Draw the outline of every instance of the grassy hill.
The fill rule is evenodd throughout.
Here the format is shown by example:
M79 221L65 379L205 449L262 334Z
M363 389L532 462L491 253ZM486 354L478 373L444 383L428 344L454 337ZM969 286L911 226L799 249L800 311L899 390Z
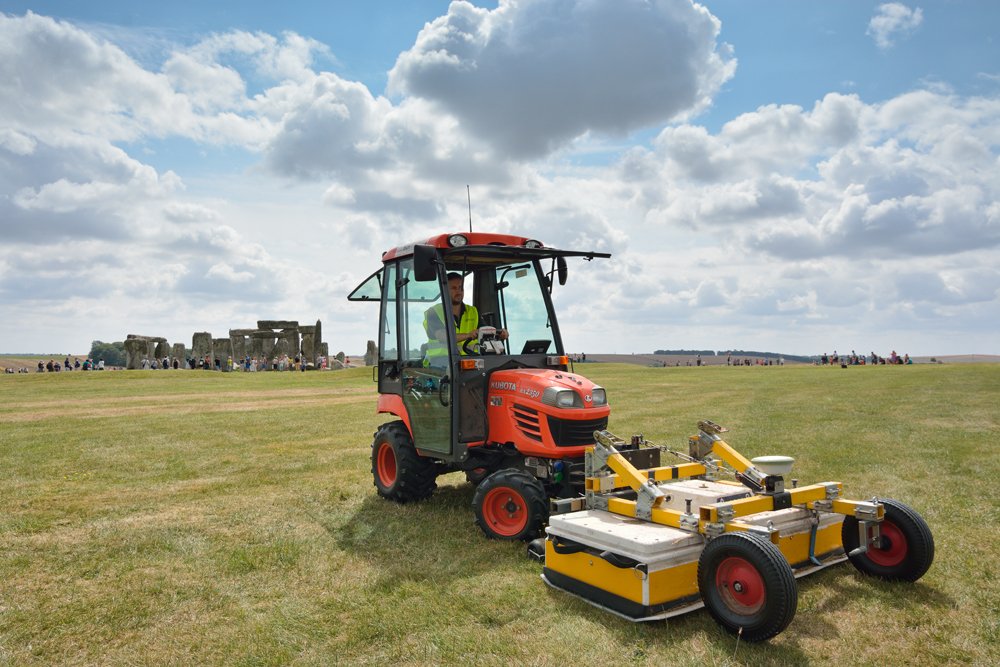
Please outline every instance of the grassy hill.
M895 497L918 508L934 530L938 555L929 573L914 586L864 579L847 563L799 581L799 612L789 628L766 645L746 645L723 633L704 611L661 623L634 625L543 585L538 564L525 558L523 545L486 541L472 523L472 489L460 475L441 477L436 495L424 503L399 507L376 497L370 475L369 444L379 422L370 368L331 373L233 374L158 371L0 375L0 663L13 665L136 664L268 665L273 664L655 664L688 665L996 664L999 660L1000 508L995 480L1000 479L1000 366L987 364L840 369L800 366L744 368L651 368L619 364L577 366L607 389L613 408L610 429L624 436L641 431L652 441L681 448L700 417L731 427L729 442L748 455L787 454L798 459L793 474L804 483L841 480L849 497Z

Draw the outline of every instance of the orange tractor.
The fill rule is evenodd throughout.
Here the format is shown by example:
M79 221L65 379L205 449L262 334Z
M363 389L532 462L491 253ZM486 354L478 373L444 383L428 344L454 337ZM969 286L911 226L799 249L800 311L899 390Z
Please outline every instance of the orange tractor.
M891 499L852 500L843 497L840 482L784 486L794 459L782 456L744 457L720 437L728 429L702 420L685 454L651 444L638 434L626 441L606 431L610 410L604 389L574 372L566 355L550 296L555 283L566 284L568 258L595 259L609 254L553 249L526 237L473 233L437 236L383 253L383 266L352 292L348 299L381 303L377 366L378 411L398 417L377 429L370 454L374 483L380 496L402 503L422 500L433 494L438 474L461 471L476 485L473 502L477 523L489 538L530 540L528 553L542 561L545 582L633 622L663 619L704 607L723 628L749 641L765 641L789 625L797 608L797 578L848 560L862 573L891 581L915 581L925 575L934 558L934 539L924 519L910 507ZM661 466L661 451L682 459L682 463ZM464 305L464 283L471 277L471 305Z
M477 487L473 503L477 522L488 537L510 540L537 537L548 519L550 500L580 498L584 492L584 450L594 445L594 433L606 428L610 410L604 389L573 371L565 351L550 296L555 283L566 284L568 258L608 258L609 253L558 250L524 237L483 233L442 234L422 242L393 248L382 255L382 266L347 297L354 301L373 301L381 303L377 366L378 412L397 416L376 431L371 454L375 486L381 496L402 503L427 499L435 489L437 475L462 470ZM428 332L428 322L452 310L447 276L457 274L469 285L471 305L478 311L478 337L458 343L455 326L442 327L448 339L438 342ZM621 452L642 468L656 465L660 451L636 448Z

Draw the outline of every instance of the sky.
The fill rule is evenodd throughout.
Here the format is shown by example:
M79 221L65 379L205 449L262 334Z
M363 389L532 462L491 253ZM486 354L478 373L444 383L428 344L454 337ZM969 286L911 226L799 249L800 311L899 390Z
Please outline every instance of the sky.
M512 0L443 2L429 0L139 3L121 0L94 2L0 2L0 352L85 353L93 340L120 341L130 332L191 344L191 333L253 327L257 319L321 320L331 352L360 353L377 332L377 306L346 302L347 293L377 268L383 250L468 226L467 186L475 230L528 236L560 248L611 252L611 260L570 261L569 282L553 294L568 352L639 353L662 349L736 349L808 354L850 350L935 355L1000 354L1000 3L988 0L798 2L791 0Z

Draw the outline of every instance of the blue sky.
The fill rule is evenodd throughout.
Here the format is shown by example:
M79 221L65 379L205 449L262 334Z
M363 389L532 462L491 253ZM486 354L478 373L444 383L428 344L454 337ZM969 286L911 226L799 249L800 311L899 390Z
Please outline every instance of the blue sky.
M844 2L636 0L521 0L517 2L304 2L270 3L0 2L0 223L7 251L0 260L0 305L22 317L0 325L1 351L80 352L94 339L120 340L129 332L189 343L191 332L246 327L259 318L323 319L333 349L358 352L373 334L374 314L344 301L348 289L371 271L385 248L462 225L466 183L470 185L481 228L539 237L551 245L609 250L616 258L600 267L581 266L557 299L569 348L623 353L668 348L762 349L804 354L847 349L918 354L998 353L1000 314L998 143L1000 139L1000 5L992 2Z

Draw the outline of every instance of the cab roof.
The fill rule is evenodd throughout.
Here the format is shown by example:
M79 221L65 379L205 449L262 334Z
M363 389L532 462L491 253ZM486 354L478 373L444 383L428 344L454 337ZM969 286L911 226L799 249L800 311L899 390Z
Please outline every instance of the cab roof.
M521 236L475 232L461 232L440 234L424 240L393 248L383 253L382 258L383 263L412 255L416 245L431 246L438 249L442 257L454 259L460 257L466 260L476 257L484 260L517 259L539 259L557 257L581 256L587 259L600 258L609 258L611 254L592 251L568 251L544 246L540 241Z

